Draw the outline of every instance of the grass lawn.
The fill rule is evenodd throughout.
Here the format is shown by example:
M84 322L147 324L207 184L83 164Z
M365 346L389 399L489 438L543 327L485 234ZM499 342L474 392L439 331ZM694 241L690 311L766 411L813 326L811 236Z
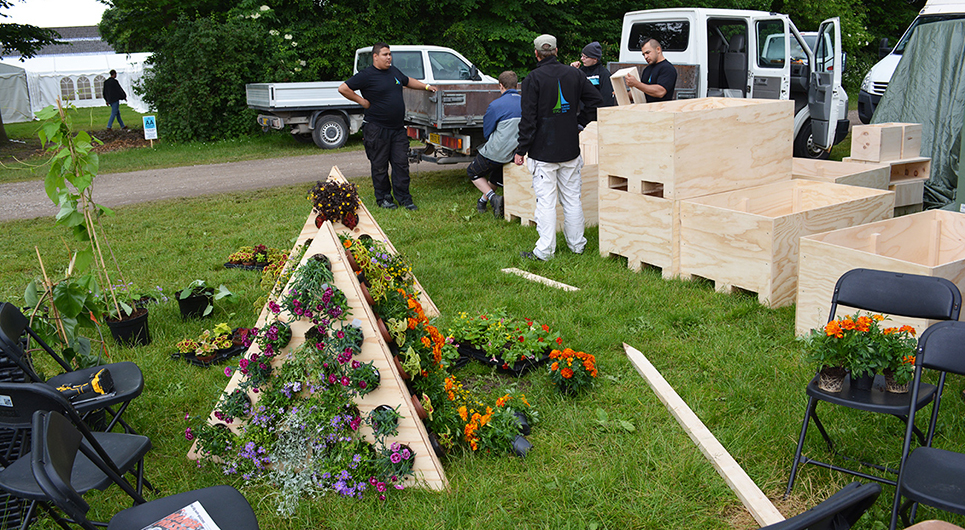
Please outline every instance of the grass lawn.
M303 144L296 141L285 131L273 131L255 134L251 137L208 142L197 142L178 144L164 140L164 123L158 123L159 140L151 147L104 152L99 155L101 174L135 171L145 169L186 166L281 157L318 154L320 150L313 144ZM9 138L25 142L24 144L16 143L0 151L0 184L42 178L47 168L41 169L39 175L30 170L41 165L45 159L36 133L40 126L39 121L5 125ZM96 137L105 129L111 110L105 105L91 108L73 109L72 114L75 128L86 130ZM139 137L143 138L142 117L146 115L137 113L125 105L121 105L121 114L126 123ZM338 151L362 149L361 138L357 133Z
M590 242L583 256L571 255L563 245L551 263L524 262L517 256L536 242L535 230L475 213L476 191L458 170L420 174L411 186L420 211L373 209L392 242L412 259L416 275L441 311L440 330L458 311L482 312L505 306L511 315L534 318L559 330L572 347L597 355L600 374L596 390L577 398L559 397L544 374L536 371L517 380L478 366L467 366L456 373L470 385L497 393L514 386L525 391L543 419L528 437L535 447L524 459L457 452L442 458L451 488L443 494L409 488L384 502L348 500L334 494L302 500L293 518L279 517L269 484L244 487L263 528L300 530L310 528L755 528L735 496L627 361L620 344L627 342L645 354L770 498L782 496L806 403L804 386L814 372L801 361L800 346L793 337L794 307L766 310L751 294L719 295L708 282L664 281L656 271L631 272L623 259L599 257L596 228L586 230ZM207 415L227 380L219 368L201 369L170 358L176 342L224 320L232 326L252 326L256 318L255 300L262 295L257 274L221 266L238 246L261 243L288 248L308 215L307 186L298 186L136 205L118 209L106 226L126 279L144 287L161 286L169 295L198 277L214 285L223 283L243 298L239 305L220 307L210 321L181 321L175 300L151 309L152 345L131 349L111 346L111 361L135 360L145 373L146 389L125 417L155 444L147 459L147 477L166 494L225 482L241 487L240 479L224 476L217 465L198 466L184 458L191 444L184 439L185 415ZM0 243L0 300L21 303L25 284L40 273L34 247L44 256L48 273L55 275L66 266L65 231L46 218L4 223ZM846 454L895 466L904 431L901 422L824 406L822 418ZM813 505L852 480L809 465L801 471L791 500L776 502L784 514L793 514ZM959 378L952 378L936 445L964 450L965 434L957 419L965 413ZM517 267L581 289L566 293L499 272L504 267ZM101 520L125 506L124 496L115 489L88 497ZM892 488L888 488L858 528L879 529L888 523ZM596 423L598 409L635 425L635 432L602 427ZM829 458L815 428L805 449L815 457ZM357 180L363 199L371 206L372 189L367 179ZM926 508L919 518L948 516Z

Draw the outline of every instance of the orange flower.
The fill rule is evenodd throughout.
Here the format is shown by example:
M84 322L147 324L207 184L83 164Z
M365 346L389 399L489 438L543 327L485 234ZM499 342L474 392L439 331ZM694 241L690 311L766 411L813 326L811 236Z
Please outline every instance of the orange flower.
M544 324L543 326L542 324L542 328L544 332L549 332L549 326Z
M881 314L875 314L871 317L876 321L881 321L885 319L885 316Z
M511 399L513 398L507 394L496 400L496 406L498 407L502 407Z
M915 337L916 333L916 329L908 325L903 325L899 330L899 331L903 332L907 332L911 335Z
M561 376L565 379L567 379L572 378L573 374L573 370L569 368L564 368L561 372Z
M556 342L559 345L563 344L562 343L562 339L561 337L557 337Z
M840 321L840 327L845 330L855 330L855 322L850 319L850 317L846 317Z
M557 362L554 362L551 366L551 371L557 371L559 368L559 366Z
M464 406L460 406L458 409L458 413L463 421L467 421L468 416L467 415L467 408Z
M834 320L828 323L825 327L825 332L827 336L835 336L838 338L843 338L843 332L839 324L839 321Z
M907 355L903 357L902 362L904 364L909 364L914 365L916 358L914 355Z
M350 240L344 240L343 243L344 248L348 249L349 248L352 246L352 241Z
M870 317L864 316L860 316L857 321L856 326L859 331L864 332L868 332L873 321Z
M559 351L554 349L550 352L549 357L551 359L555 359L559 357L560 353Z

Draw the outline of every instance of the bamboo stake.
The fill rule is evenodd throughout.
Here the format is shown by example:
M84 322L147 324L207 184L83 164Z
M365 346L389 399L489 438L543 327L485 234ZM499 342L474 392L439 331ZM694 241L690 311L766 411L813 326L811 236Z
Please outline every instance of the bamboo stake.
M56 324L57 330L64 342L64 344L68 344L68 339L65 330L63 326L62 319L57 309L55 304L51 303L52 310ZM45 293L50 293L51 299L53 301L53 295L52 291L53 287L46 272L45 267L39 252L39 248L35 245L35 251L38 258L44 279Z

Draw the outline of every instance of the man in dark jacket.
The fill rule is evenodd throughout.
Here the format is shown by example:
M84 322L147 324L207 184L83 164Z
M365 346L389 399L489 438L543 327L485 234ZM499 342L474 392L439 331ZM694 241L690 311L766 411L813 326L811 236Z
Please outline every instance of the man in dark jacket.
M583 165L579 144L579 131L588 123L596 119L596 110L602 103L600 93L581 72L557 61L557 39L551 35L541 35L534 40L537 67L526 77L523 85L519 131L519 144L513 161L518 165L523 165L524 155L528 155L527 168L533 176L533 186L536 197L535 217L539 238L533 251L521 253L524 258L546 261L554 256L556 245L556 202L562 203L564 216L564 234L567 245L573 253L582 253L586 243L584 235L584 217L581 200L581 169Z
M119 113L119 104L121 100L126 100L126 94L120 84L116 79L117 75L116 70L111 69L109 73L111 77L104 81L103 90L103 96L108 106L112 107L107 129L111 130L115 117L122 129L127 129Z
M612 85L610 78L610 72L602 63L602 47L599 42L594 41L583 48L580 61L573 61L570 65L581 70L591 83L599 89L603 102L601 106L605 107L615 106L616 102Z

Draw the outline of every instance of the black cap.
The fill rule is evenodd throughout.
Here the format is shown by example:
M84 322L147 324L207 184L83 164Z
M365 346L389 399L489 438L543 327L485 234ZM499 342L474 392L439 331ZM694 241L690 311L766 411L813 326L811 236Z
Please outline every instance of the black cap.
M582 51L582 54L589 58L601 60L602 56L602 47L599 42L594 41L584 47Z

